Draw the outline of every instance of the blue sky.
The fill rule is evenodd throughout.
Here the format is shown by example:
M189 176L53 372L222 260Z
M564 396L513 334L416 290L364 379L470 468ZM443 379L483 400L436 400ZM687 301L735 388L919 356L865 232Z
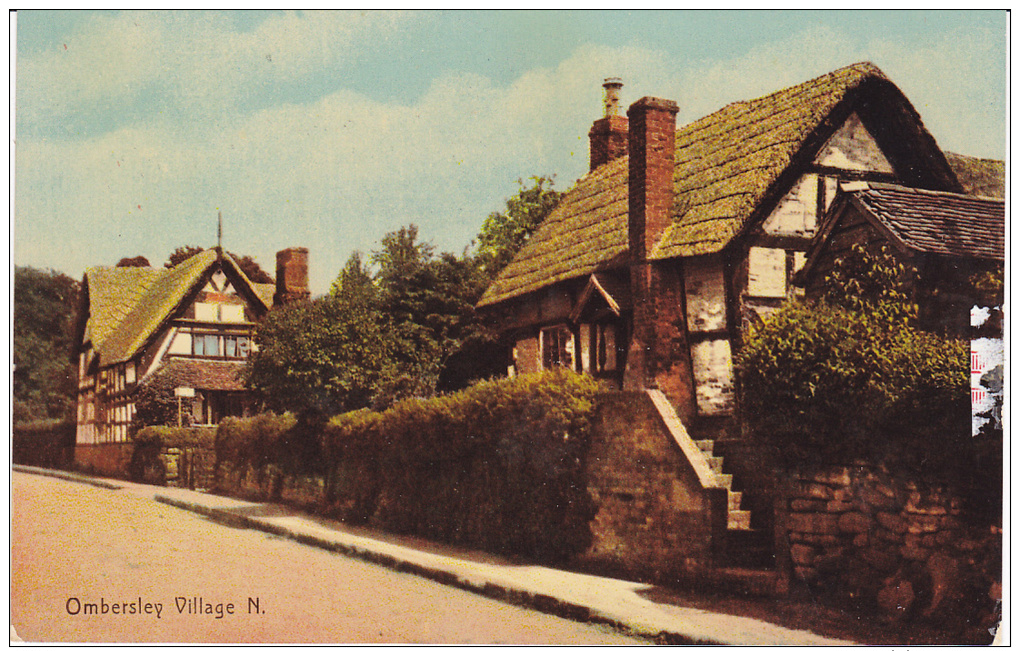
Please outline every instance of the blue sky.
M224 246L253 256L272 274L276 250L290 246L309 247L313 293L325 292L352 250L373 251L383 234L412 222L438 249L459 252L469 245L486 215L501 208L521 177L555 173L557 188L566 189L587 170L587 130L600 113L601 80L610 75L624 78L624 106L647 94L677 100L681 125L734 101L753 98L857 61L872 60L903 90L943 149L981 157L1005 157L1006 15L1003 11L909 12L730 11L716 12L24 12L17 14L15 264L57 269L79 278L87 266L115 264L121 257L143 255L160 265L178 245L215 245L217 211L224 215Z

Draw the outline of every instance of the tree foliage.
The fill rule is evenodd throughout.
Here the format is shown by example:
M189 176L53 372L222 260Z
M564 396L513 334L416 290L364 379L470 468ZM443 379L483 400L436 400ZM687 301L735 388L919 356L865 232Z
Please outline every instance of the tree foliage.
M13 421L18 422L72 417L74 407L77 371L73 353L75 314L79 291L79 283L64 274L49 270L41 270L30 267L15 267L14 279L13 326Z
M772 315L764 324L751 330L735 360L742 390L742 417L754 434L777 445L788 458L803 461L873 459L890 454L914 456L919 466L946 468L969 438L968 343L944 338L916 329L911 322L916 311L901 283L906 271L885 254L872 255L856 247L829 277L825 295L816 303L792 301Z
M484 221L477 239L478 247L477 259L481 267L491 279L510 262L538 227L558 204L564 194L552 189L555 176L531 176L529 186L519 179L520 191L506 201L506 209L501 212L493 212Z
M122 267L151 267L149 260L145 257L140 255L132 258L125 257L118 261L118 262L115 266L119 268Z

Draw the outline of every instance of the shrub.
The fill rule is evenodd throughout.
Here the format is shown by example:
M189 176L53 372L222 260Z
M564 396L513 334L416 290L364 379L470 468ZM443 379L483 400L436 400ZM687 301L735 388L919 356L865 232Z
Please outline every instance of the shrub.
M910 466L924 471L955 472L970 439L967 343L920 331L910 324L917 311L897 284L904 272L885 255L872 256L857 248L828 280L829 291L817 304L794 300L775 313L762 325L751 330L735 359L742 391L742 418L754 435L778 447L787 459L802 463L876 461L895 456L898 466Z
M71 464L75 442L75 423L57 419L14 423L12 430L12 453L13 463L55 468L68 468Z
M265 482L269 466L280 465L281 451L281 440L295 427L296 419L290 414L279 415L271 412L265 412L254 417L245 419L230 417L223 420L216 429L215 437L216 465L217 471L229 469L237 473L237 481L239 485L250 471L261 488Z
M594 513L587 491L584 463L596 384L590 377L560 370L508 379L483 381L464 391L428 400L403 400L381 414L360 411L333 417L325 433L323 447L332 464L333 475L328 483L333 501L356 509L355 518L364 519L373 510L375 522L389 529L450 542L473 544L495 552L550 558L567 557L584 550L590 543L589 522ZM366 477L374 477L377 484L366 483Z

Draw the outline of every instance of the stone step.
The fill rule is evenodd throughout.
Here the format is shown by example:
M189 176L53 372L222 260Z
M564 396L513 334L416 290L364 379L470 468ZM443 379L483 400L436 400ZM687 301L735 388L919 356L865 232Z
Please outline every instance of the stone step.
M730 530L750 530L751 528L750 524L751 512L749 511L737 510L728 510L727 527Z
M728 474L718 473L717 476L721 485L728 489L732 488L734 478L732 474Z
M736 491L728 490L728 511L736 511L740 509L743 493L740 491Z
M712 455L715 441L711 439L701 439L696 441L696 443L700 450L705 453L706 457Z
M706 460L711 468L717 473L722 473L723 466L724 460L722 457L710 456L705 456Z

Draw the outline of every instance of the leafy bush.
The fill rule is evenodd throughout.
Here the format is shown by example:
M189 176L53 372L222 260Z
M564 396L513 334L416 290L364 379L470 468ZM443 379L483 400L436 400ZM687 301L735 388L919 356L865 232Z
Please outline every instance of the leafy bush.
M736 359L742 394L742 416L754 435L777 446L789 460L803 462L848 462L860 459L879 461L891 455L917 468L941 472L954 470L969 438L968 344L920 331L910 324L917 311L899 285L905 273L886 254L872 255L856 248L829 278L829 292L816 304L793 300L749 333Z
M584 550L590 543L589 522L594 513L587 492L584 463L596 384L590 377L560 370L508 379L484 381L462 392L428 400L402 400L382 414L361 411L334 417L325 433L323 448L334 465L329 484L333 503L353 505L362 520L374 511L373 520L385 528L451 542L473 544L492 551L548 558L566 557Z
M229 469L237 473L237 482L240 483L249 472L253 473L259 486L263 486L267 477L267 471L271 465L280 465L281 453L281 441L295 428L296 420L290 413L279 415L269 412L265 412L254 417L245 419L230 417L223 420L215 431L216 469Z

